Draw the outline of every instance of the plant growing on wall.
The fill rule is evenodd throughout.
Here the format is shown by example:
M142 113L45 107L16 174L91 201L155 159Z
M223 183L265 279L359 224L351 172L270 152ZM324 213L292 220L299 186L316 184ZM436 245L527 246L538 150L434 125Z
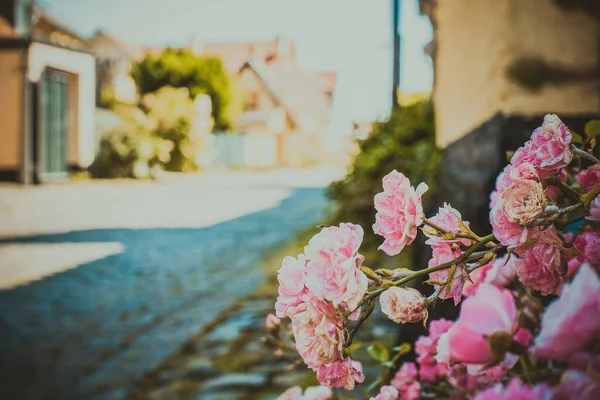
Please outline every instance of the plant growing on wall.
M357 385L373 400L416 399L599 399L600 391L600 162L591 153L598 124L588 126L586 139L572 133L556 115L548 115L497 178L495 189L490 197L491 234L477 234L453 207L445 203L434 216L427 216L422 205L429 191L425 182L414 186L405 175L394 170L383 178L381 191L374 196L374 233L384 238L379 249L392 257L402 253L420 235L425 235L433 253L426 269L370 269L368 260L359 252L365 232L360 225L346 223L324 228L309 241L302 254L284 259L278 276L279 284L276 314L267 316L266 327L273 334L279 354L298 356L314 372L321 386L305 389L293 386L278 399L331 399L333 387L352 391ZM367 352L382 364L383 374L365 388L361 362L353 358L355 338L360 335L361 327L374 311L377 300L384 314L398 324L428 324L428 333L413 344L405 343L389 350L377 342L370 345ZM460 305L458 320L428 320L429 309L444 300ZM406 284L424 275L435 291L428 297ZM417 362L397 363L413 346ZM285 328L280 318L289 318L291 325Z
M427 101L420 101L398 110L394 110L387 120L375 125L369 137L360 142L360 152L355 159L352 171L342 180L333 183L329 189L329 194L337 207L329 221L354 221L357 225L367 226L374 220L376 211L373 207L371 200L380 189L380 181L390 170L395 169L407 176L410 180L426 182L431 188L443 154L435 145L434 118L432 104ZM372 266L379 266L389 258L377 250L378 240L373 236L366 236L362 246L362 253L368 257ZM407 251L402 254L404 260L411 260Z

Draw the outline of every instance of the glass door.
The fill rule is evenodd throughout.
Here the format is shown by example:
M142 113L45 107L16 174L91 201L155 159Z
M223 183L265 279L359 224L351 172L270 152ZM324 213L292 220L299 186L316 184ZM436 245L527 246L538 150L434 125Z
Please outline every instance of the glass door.
M42 76L40 88L40 117L39 164L39 174L41 180L59 179L68 177L67 145L68 141L68 115L69 75L55 70L47 69Z

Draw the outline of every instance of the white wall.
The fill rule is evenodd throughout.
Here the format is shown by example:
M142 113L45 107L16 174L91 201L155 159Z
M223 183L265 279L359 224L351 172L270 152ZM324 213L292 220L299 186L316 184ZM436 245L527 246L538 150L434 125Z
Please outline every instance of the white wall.
M95 153L95 87L96 83L95 72L95 60L93 55L38 43L33 43L30 48L29 57L29 79L33 82L38 82L44 70L49 67L76 75L78 88L77 104L78 116L74 130L76 147L75 152L69 152L69 163L82 167L87 167L93 162ZM69 143L73 143L72 138L69 138Z

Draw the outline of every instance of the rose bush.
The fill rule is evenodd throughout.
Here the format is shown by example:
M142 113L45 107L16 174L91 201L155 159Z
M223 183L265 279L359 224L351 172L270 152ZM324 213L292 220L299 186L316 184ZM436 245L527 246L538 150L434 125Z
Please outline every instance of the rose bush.
M269 315L266 322L268 331L276 337L279 353L292 346L307 366L315 371L322 388L309 388L304 394L299 386L289 389L279 399L327 398L335 394L327 389L350 390L364 381L361 362L352 358L354 338L373 311L378 297L383 313L396 323L428 323L428 335L420 337L414 344L416 362L398 363L409 346L404 344L386 352L378 351L371 354L381 362L384 371L378 379L362 390L376 400L451 398L456 399L597 399L600 394L600 163L592 154L594 138L583 139L574 135L556 115L547 115L528 141L516 151L509 164L498 177L490 199L490 219L493 234L481 236L472 231L468 221L463 221L459 211L445 203L431 219L423 212L422 197L428 188L423 183L414 186L404 174L393 171L383 178L382 192L375 196L376 220L372 230L384 238L380 250L395 256L415 240L420 229L433 253L426 269L414 271L405 268L372 270L358 251L363 239L362 227L348 223L325 228L314 236L298 258L286 257L279 272L279 296L275 308L277 316ZM439 320L427 321L428 309L443 299L451 299L461 307L457 321ZM427 274L435 292L427 297L406 283ZM287 330L277 317L291 319L291 330ZM574 137L583 148L575 147Z

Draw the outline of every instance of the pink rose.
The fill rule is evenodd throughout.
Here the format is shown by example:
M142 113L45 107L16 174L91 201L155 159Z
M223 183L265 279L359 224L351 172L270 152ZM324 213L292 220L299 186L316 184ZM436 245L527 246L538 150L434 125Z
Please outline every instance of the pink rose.
M302 302L300 296L306 292L305 287L306 263L306 259L304 255L300 254L297 259L289 256L285 257L278 273L279 288L277 301L275 306L276 314L280 319L288 316L288 308L296 306Z
M525 242L528 232L527 228L522 226L517 223L511 222L505 214L503 206L501 202L498 202L490 212L490 220L492 227L492 232L498 241L503 245L509 248L513 248Z
M591 202L590 207L590 215L585 218L588 220L600 222L600 195L599 195Z
M539 167L533 146L531 140L526 142L525 142L523 146L519 147L515 152L510 161L510 164L514 166L518 166L525 163L529 164L534 165L535 168Z
M600 382L592 378L583 372L574 370L568 370L563 373L560 384L553 390L552 400L570 400L574 399L579 400L596 400L600 399Z
M355 258L363 239L364 233L361 226L350 223L340 223L339 227L333 226L324 228L318 233L311 238L305 249L306 258L313 262L321 265L332 264L339 264L351 258Z
M449 262L463 254L459 247L455 250L452 250L451 245L446 243L441 243L438 245L433 247L432 257L428 264L429 268ZM453 297L455 305L461 301L464 282L463 271L463 264L459 264L455 270L451 286L446 285L439 297L445 299ZM429 274L430 280L441 282L449 276L450 269L443 269ZM440 284L434 283L434 288L438 288Z
M463 291L463 295L468 297L474 294L481 283L488 283L499 287L503 287L509 284L513 280L516 275L516 271L514 263L515 257L512 257L507 263L507 256L503 256L494 260L488 264L475 270L469 274L471 281L465 280Z
M530 163L526 162L522 162L514 165L510 164L505 169L511 181L503 188L503 190L507 188L516 182L521 181L539 181L539 175L534 165Z
M333 392L329 388L322 386L311 387L307 387L303 396L302 390L298 385L287 390L278 397L277 400L329 400L333 396Z
M443 319L431 321L429 328L429 336L420 336L415 343L415 352L417 355L417 360L416 360L420 367L419 371L420 379L429 382L434 380L438 376L443 376L447 369L447 365L443 364L438 364L435 358L437 351L437 346L440 336L449 330L454 322Z
M566 167L572 160L572 152L570 148L572 135L566 126L559 117L553 114L547 114L541 127L535 129L531 137L531 143L536 161L535 165L544 170L557 170Z
M519 180L504 190L501 197L502 201L503 210L509 221L524 226L529 225L543 214L546 204L546 199L543 187L539 182L532 180Z
M461 213L445 202L443 207L439 208L438 213L430 219L430 221L452 233L457 234L463 233L458 222L462 220ZM452 243L459 242L468 245L472 242L468 239L457 238L448 240L441 237L426 233L425 233L428 239L425 243L434 246L443 243ZM464 221L465 226L469 227L469 221Z
M404 400L415 400L419 398L421 386L417 379L418 373L415 363L411 362L403 363L403 364L399 370L396 373L391 383L391 385L397 389L401 399Z
M278 397L277 400L303 400L303 395L302 390L300 386L294 386L296 387L289 388Z
M473 398L475 400L545 400L550 398L550 389L545 385L539 385L533 388L523 385L519 379L515 377L508 384L504 389L500 383L481 392Z
M419 291L413 288L401 287L391 287L380 295L381 310L385 314L393 321L397 323L412 323L420 321L427 318L428 312L424 304L424 298Z
M273 314L269 313L266 318L265 321L265 327L268 331L272 331L276 329L281 323L281 320Z
M290 308L290 316L292 320L292 327L297 350L309 368L316 369L325 364L341 359L345 335L344 322L342 314L332 305L314 298L308 298L307 301L302 303L294 308Z
M397 400L399 395L398 390L392 386L387 385L389 386L383 386L381 387L378 395L374 397L371 397L370 400Z
M464 301L457 321L447 333L447 343L450 359L468 364L486 364L496 361L501 361L506 353L498 354L503 349L493 350L491 343L498 343L498 341L511 341L517 329L517 312L514 299L510 291L488 284L481 284L475 294ZM493 346L498 348L503 346ZM440 348L438 343L438 352Z
M364 256L357 253L363 238L363 231L360 226L349 223L343 223L338 227L327 227L313 237L305 248L305 253L308 259L306 285L311 293L320 299L332 302L334 306L341 305L348 309L355 309L366 291L368 284L368 279L359 268Z
M489 283L501 287L507 286L514 278L517 274L516 269L514 263L514 257L507 261L507 256L503 256L496 259L492 262L492 267L488 269L485 275L484 283Z
M600 333L600 280L592 268L587 264L583 264L572 282L564 285L560 297L548 306L542 318L541 330L534 343L533 353L540 357L558 360L565 360L583 348Z
M303 400L328 400L332 398L333 394L330 388L323 386L315 386L306 388L304 395Z
M400 253L405 246L411 244L417 235L417 228L422 224L424 216L422 205L421 196L427 189L427 185L423 183L419 184L416 190L412 187L409 180L402 174L394 170L383 178L383 191L375 196L376 222L372 227L375 233L384 237L384 242L380 247L387 255L395 255Z
M519 280L524 284L531 287L545 295L557 293L563 283L566 272L566 267L562 257L563 244L556 232L556 228L552 226L543 231L536 228L531 233L527 243L532 243L532 247L525 249L517 249L517 253L521 258L515 259L514 263Z
M463 296L467 297L473 295L480 284L484 282L486 277L487 272L492 268L493 262L491 262L469 273L469 279L465 280L462 292Z
M577 175L577 181L582 189L589 191L598 185L600 185L600 164L595 164L584 170Z
M330 388L337 388L342 387L348 390L353 390L356 382L360 383L364 381L364 375L362 371L362 364L349 358L342 360L338 360L320 367L317 371L317 379L321 384Z
M579 234L574 242L573 246L579 254L579 260L582 262L587 262L594 267L600 267L600 232L587 230Z
M528 180L532 180L539 181L539 176L535 167L528 162L522 161L522 162L514 165L510 164L506 166L502 172L498 176L496 180L495 188L491 196L490 209L494 207L501 198L503 192L517 181Z

